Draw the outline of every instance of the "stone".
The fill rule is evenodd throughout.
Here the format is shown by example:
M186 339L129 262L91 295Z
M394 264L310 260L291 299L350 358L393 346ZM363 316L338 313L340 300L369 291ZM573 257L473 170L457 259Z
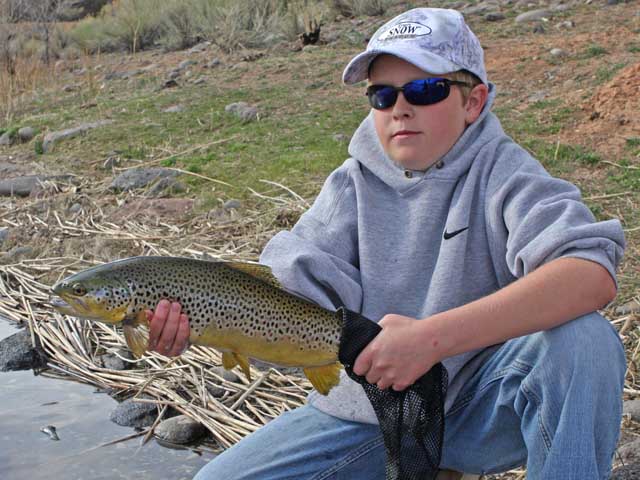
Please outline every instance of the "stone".
M227 381L236 383L240 383L240 379L239 376L232 371L227 370L222 367L213 367L212 372L223 378L223 379Z
M225 112L231 113L237 116L246 122L257 120L258 116L258 111L256 107L250 105L245 102L238 102L227 105L225 108Z
M75 203L69 207L68 212L69 213L73 215L81 212L83 208L81 204L79 203Z
M567 56L567 52L564 50L560 48L554 48L550 50L550 52L551 56L556 57L563 57Z
M179 175L177 171L161 168L136 168L127 170L113 180L110 186L111 189L117 191L129 191L145 187L156 181L158 181L163 178L168 178L175 177Z
M194 200L186 198L144 198L133 200L116 209L107 217L109 221L116 222L121 222L132 218L139 219L143 218L157 222L162 221L162 219L170 218L175 221L185 221L192 216Z
M62 140L71 138L85 133L90 130L114 123L112 120L104 120L90 123L84 123L72 128L46 134L44 138L42 147L43 153L49 153L54 147L54 146Z
M541 24L536 24L533 29L533 33L541 34L545 33L545 29L543 25Z
M550 10L542 9L537 9L539 10L534 10L522 13L517 16L515 20L516 23L523 23L540 20L544 18L548 18L552 16L552 12Z
M193 65L197 65L197 61L191 59L187 59L180 62L180 63L177 68L180 70L184 70Z
M9 233L9 231L8 227L0 227L0 248L2 245L8 237Z
M117 351L117 355L114 353L107 353L100 356L100 359L102 362L103 367L111 370L122 371L129 369L133 364L124 360L124 359L133 360L131 353L127 350L121 349Z
M633 300L625 304L617 307L616 307L615 311L616 315L628 315L628 314L640 312L640 300Z
M174 105L167 108L163 110L163 112L168 113L179 113L184 111L185 109L184 105L178 104L179 105Z
M636 463L640 462L640 438L620 446L617 450L617 457L625 463Z
M237 209L241 208L242 205L240 201L235 199L230 199L224 203L223 208L227 210Z
M15 177L4 180L0 180L0 196L14 196L25 197L30 195L37 190L41 188L44 182L51 182L56 184L61 183L69 183L75 177L71 175L57 175L53 176L39 175L27 175L19 177Z
M611 475L610 480L637 480L640 476L640 463L636 462L635 463L627 464L615 469Z
M185 415L179 415L174 417L164 420L157 425L154 431L154 435L162 440L175 444L184 445L191 444L196 442L206 435L207 431L206 427L199 422Z
M16 246L4 254L0 255L0 265L6 265L11 263L15 263L19 262L21 258L26 257L32 256L34 252L33 248L29 246Z
M197 44L190 48L189 53L199 53L204 51L207 50L211 43L210 41L205 41Z
M156 405L152 403L142 402L136 402L130 399L119 404L110 414L110 420L118 425L139 428L143 428L151 426L157 417L158 413Z
M0 146L8 146L12 145L13 141L13 136L10 130L0 135Z
M490 12L486 14L485 13L484 18L485 20L490 22L503 20L506 18L505 15L499 12Z
M623 414L628 415L636 422L640 421L640 399L633 400L628 400L623 403Z
M153 197L164 197L168 196L172 194L179 193L183 192L187 190L187 186L183 183L173 178L162 178L154 184L148 192L148 196Z
M28 142L34 138L36 134L36 130L34 128L30 127L23 127L18 130L17 135L19 140L24 143Z
M47 363L47 356L40 346L33 347L30 330L24 329L0 341L0 371L11 371L37 369L46 367Z
M220 65L221 65L221 63L220 59L216 58L214 58L209 62L204 65L205 68L214 68Z
M565 29L572 28L576 25L575 24L572 20L567 20L557 23L555 26L555 28L560 29Z

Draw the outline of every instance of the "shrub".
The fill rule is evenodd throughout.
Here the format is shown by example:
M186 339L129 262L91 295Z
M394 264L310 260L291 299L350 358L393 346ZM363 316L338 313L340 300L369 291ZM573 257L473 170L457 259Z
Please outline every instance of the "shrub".
M385 14L391 4L391 0L328 0L329 6L336 12L345 17L351 17L364 15L371 16L379 16Z

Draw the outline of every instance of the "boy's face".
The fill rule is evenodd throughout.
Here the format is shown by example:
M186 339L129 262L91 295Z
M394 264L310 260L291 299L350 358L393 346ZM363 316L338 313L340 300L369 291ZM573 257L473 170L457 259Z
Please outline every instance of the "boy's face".
M396 104L384 110L374 110L374 123L378 137L387 155L398 164L405 168L413 170L425 170L436 162L448 152L462 134L468 124L472 123L479 114L472 115L463 101L462 94L458 86L452 85L449 97L435 104L422 106L412 105L406 101L402 92L398 92ZM369 73L369 85L389 85L400 87L413 80L431 77L444 77L440 75L430 75L417 67L397 57L389 55L381 55L375 59Z

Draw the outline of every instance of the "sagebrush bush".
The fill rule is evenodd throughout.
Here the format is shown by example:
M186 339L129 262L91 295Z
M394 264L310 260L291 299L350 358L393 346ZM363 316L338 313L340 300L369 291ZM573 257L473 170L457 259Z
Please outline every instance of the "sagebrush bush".
M379 16L385 14L392 2L391 0L328 0L330 7L336 12L345 17L351 17L364 15L373 16Z
M248 48L265 48L284 40L292 41L308 29L310 24L319 25L330 7L345 15L378 15L384 12L391 0L167 0L121 0L105 7L98 17L83 19L68 36L83 49L90 52L126 49L133 52L160 44L170 49L181 49L189 47L202 40L208 40L225 51L231 51Z

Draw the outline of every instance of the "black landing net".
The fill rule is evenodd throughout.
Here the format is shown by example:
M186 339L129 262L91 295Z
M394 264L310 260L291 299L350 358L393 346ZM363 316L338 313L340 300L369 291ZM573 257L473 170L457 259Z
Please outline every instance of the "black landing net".
M447 385L447 373L443 366L439 363L404 391L398 392L391 389L381 390L375 385L369 384L364 377L357 375L353 372L353 365L358 355L381 330L380 326L357 313L341 308L343 323L340 345L339 358L350 378L361 384L376 413L382 433L387 457L386 462L386 480L431 480L436 478L440 461L444 430L444 402Z

